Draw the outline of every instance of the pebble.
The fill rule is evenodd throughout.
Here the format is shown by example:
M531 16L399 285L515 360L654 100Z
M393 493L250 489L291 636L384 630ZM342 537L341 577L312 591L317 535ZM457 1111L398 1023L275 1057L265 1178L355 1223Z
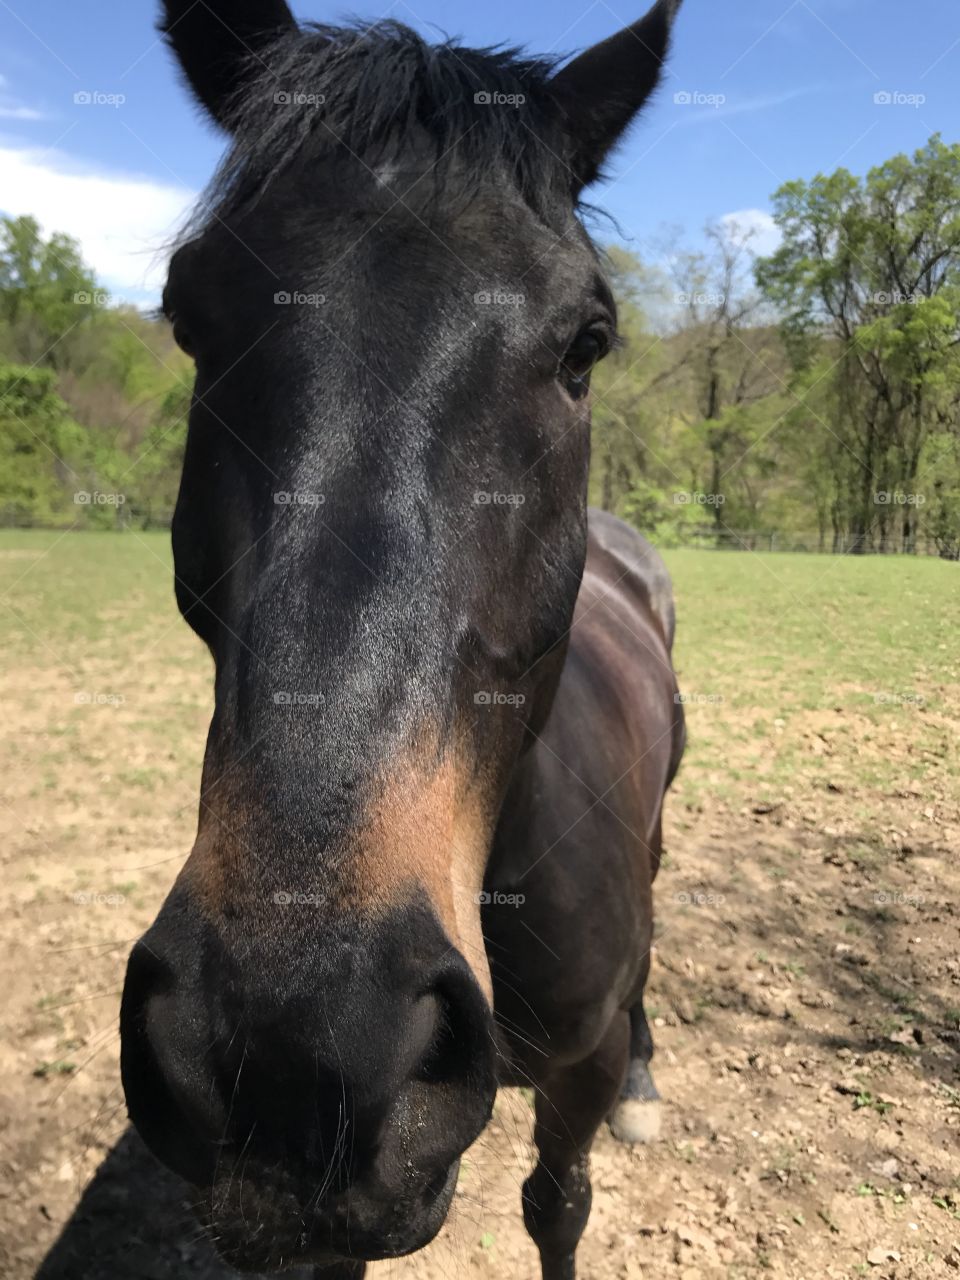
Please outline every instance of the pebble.
M873 1249L868 1253L867 1258L868 1263L873 1266L883 1266L887 1261L900 1262L900 1254L896 1251L882 1247L878 1247Z

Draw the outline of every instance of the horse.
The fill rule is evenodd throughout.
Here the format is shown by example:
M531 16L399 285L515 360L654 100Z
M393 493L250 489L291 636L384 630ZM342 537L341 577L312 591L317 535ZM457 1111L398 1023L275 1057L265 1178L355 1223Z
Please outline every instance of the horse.
M177 606L213 656L215 698L204 758L196 840L154 922L129 955L120 1013L122 1079L130 1119L149 1149L188 1184L192 1206L226 1263L245 1272L310 1267L331 1280L358 1280L369 1262L413 1253L435 1237L452 1203L461 1156L487 1126L499 1086L534 1090L536 1165L522 1189L522 1211L548 1280L574 1280L576 1250L590 1211L589 1147L605 1120L623 1141L650 1140L658 1124L652 1041L644 1009L664 798L683 754L684 724L671 657L675 616L669 577L657 552L619 519L587 509L591 370L616 343L616 305L582 218L582 195L658 83L680 0L659 0L644 18L564 64L509 51L429 44L403 25L298 26L283 0L166 0L161 27L202 110L228 137L227 155L171 258L162 307L196 372L172 535Z

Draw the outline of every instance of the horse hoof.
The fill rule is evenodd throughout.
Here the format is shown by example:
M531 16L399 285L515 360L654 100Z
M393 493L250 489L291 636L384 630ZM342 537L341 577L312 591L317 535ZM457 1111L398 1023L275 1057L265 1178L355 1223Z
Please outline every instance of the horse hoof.
M649 1144L659 1139L661 1128L661 1103L655 1100L623 1099L617 1105L609 1119L609 1126L612 1134L618 1141L628 1144Z

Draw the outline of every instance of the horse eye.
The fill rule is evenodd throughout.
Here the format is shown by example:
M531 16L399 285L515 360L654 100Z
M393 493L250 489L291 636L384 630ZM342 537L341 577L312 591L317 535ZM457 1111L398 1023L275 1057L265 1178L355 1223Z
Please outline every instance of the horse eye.
M607 354L609 343L604 333L596 329L585 329L579 334L566 353L559 370L559 379L573 399L582 399L589 390L589 379L594 366Z
M181 322L174 318L172 328L173 338L182 351L189 356L193 358L194 352L192 342L189 334Z

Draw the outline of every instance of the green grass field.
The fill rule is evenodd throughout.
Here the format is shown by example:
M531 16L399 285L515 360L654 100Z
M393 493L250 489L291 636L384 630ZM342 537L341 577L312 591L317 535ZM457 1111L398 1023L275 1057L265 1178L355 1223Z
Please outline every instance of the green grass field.
M959 794L947 763L956 746L956 714L960 684L960 571L956 565L930 559L827 557L679 551L668 555L678 598L677 666L686 695L723 698L722 703L693 702L688 709L692 728L691 761L706 770L712 786L726 791L740 780L762 778L774 787L811 781L884 788L936 774L938 787Z
M923 780L940 794L956 796L958 785L947 766L957 735L950 717L960 686L960 567L929 559L831 557L677 551L668 554L678 600L677 666L687 701L692 744L678 790L686 802L771 796L784 787L842 785L883 789ZM125 701L124 732L135 733L154 748L148 761L123 774L134 788L195 779L208 705L210 668L206 653L178 617L173 598L169 537L163 534L6 532L0 533L0 644L21 682L11 693L44 724L43 699L47 682L28 673L55 672L77 696L119 695ZM83 749L85 707L66 700L48 731L42 774L57 778L58 744Z

